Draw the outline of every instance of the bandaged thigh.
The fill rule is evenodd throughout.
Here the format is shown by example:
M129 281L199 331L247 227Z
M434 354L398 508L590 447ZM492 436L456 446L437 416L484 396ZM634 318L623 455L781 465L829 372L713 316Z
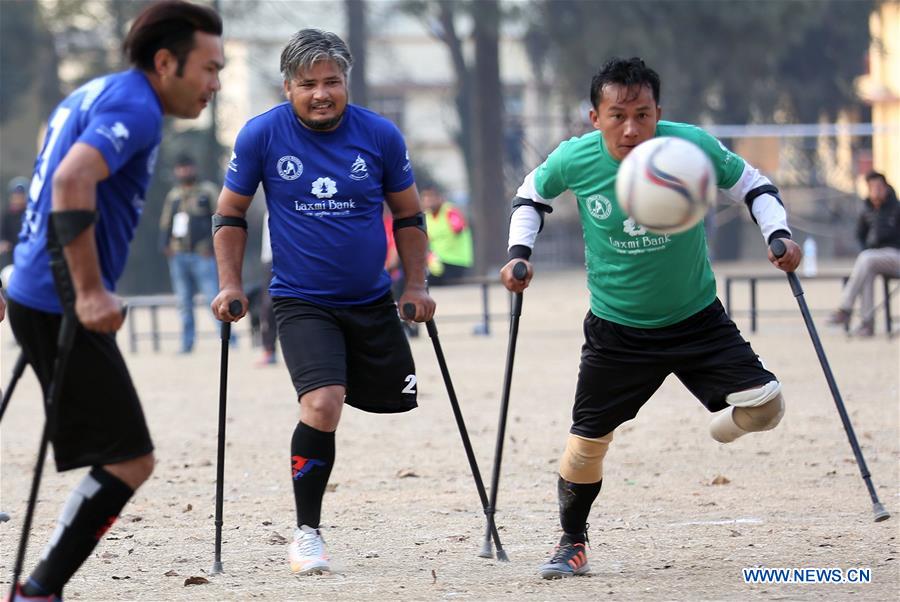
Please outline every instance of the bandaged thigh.
M779 423L784 413L785 407L780 384L776 381L771 381L761 387L733 393L726 397L726 402L733 407L725 410L713 420L710 429L713 438L721 442L730 442L747 433L771 430Z
M601 480L603 476L603 461L613 437L613 431L599 438L588 438L573 434L569 434L565 450L561 459L559 471L561 477L567 481L578 484L586 484L595 483Z

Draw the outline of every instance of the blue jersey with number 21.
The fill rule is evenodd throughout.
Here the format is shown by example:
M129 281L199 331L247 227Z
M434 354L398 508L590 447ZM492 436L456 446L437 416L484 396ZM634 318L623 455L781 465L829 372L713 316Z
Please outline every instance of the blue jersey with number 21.
M387 243L382 218L385 193L404 191L413 184L414 178L403 138L394 124L373 112L354 105L348 105L340 125L331 132L312 131L299 122L290 103L283 103L250 120L239 133L225 179L227 189L244 196L252 196L262 182L268 208L273 270L270 292L272 296L293 297L329 307L344 307L368 304L388 294L391 279L384 269Z
M98 220L95 226L95 236L104 286L112 292L125 267L131 240L140 217L162 134L162 106L145 75L138 69L93 79L68 96L50 116L41 152L37 159L29 191L28 205L14 255L15 266L8 293L17 302L40 311L62 313L51 275L46 247L48 214L51 210L52 179L58 166L75 143L81 142L91 146L101 153L111 174L97 185L96 194Z

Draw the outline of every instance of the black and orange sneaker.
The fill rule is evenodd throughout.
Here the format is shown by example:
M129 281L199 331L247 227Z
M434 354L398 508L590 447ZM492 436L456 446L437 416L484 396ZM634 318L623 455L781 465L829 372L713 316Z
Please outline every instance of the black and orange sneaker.
M551 559L540 567L540 574L543 579L554 579L573 576L583 575L589 572L590 568L588 563L586 549L587 538L585 532L585 541L574 540L567 533L563 535Z

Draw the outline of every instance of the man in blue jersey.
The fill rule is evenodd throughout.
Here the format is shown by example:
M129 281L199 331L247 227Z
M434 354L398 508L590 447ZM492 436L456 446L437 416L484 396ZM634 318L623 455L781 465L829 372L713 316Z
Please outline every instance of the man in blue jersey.
M584 320L584 341L568 439L559 466L557 485L560 524L564 532L552 557L539 568L541 576L548 579L588 573L587 518L603 482L604 459L617 427L633 418L669 375L674 373L708 410L716 413L709 427L712 439L727 444L748 434L774 429L786 409L779 381L767 370L718 301L702 222L679 234L654 234L630 218L616 202L616 179L620 163L638 144L657 136L675 136L696 143L713 162L717 187L733 201L746 203L767 245L780 238L787 251L780 259L769 252L769 262L786 273L795 270L802 255L791 234L777 188L755 168L697 126L660 120L660 78L640 58L609 60L592 79L590 118L595 131L561 143L538 168L529 174L517 192L509 232L510 262L501 270L501 279L508 290L521 293L534 275L528 260L552 200L568 189L574 192L583 228L591 306ZM523 282L512 277L513 265L525 261L529 274Z
M224 65L221 18L211 8L178 0L165 0L148 6L134 21L123 46L133 69L92 80L68 96L51 115L29 189L28 207L15 257L15 268L9 289L9 318L15 335L46 392L52 378L62 378L61 402L48 414L57 469L92 468L65 504L55 531L30 577L18 588L15 600L61 600L63 587L89 555L135 491L151 474L154 462L153 447L138 397L113 335L123 324L122 302L112 293L124 267L156 160L164 115L195 119L220 87L218 75ZM64 375L52 374L62 313L73 308L79 322ZM48 242L53 256L63 255L68 268L54 280L48 265Z
M214 242L221 289L212 306L219 320L237 320L228 310L229 302L238 298L247 307L240 273L246 242L246 213L258 186L262 183L268 207L273 269L270 288L281 346L300 404L300 416L291 441L291 466L298 525L288 552L292 571L305 575L331 569L319 529L322 500L335 457L335 435L344 402L362 410L383 413L408 411L416 406L416 376L412 358L390 291L391 280L384 268L387 245L381 206L386 201L393 214L396 244L408 282L398 303L415 305L415 321L430 320L436 307L425 287L426 234L418 196L403 137L394 124L379 115L348 102L348 76L353 61L345 43L332 33L308 29L296 32L282 52L280 64L287 101L250 120L238 135L214 219Z

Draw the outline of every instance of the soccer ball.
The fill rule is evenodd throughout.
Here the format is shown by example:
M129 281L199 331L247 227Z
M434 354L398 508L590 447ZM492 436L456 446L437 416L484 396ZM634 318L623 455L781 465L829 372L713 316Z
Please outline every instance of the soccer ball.
M708 209L714 204L716 196L716 177L712 163L705 153L696 144L680 138L670 137L657 137L639 144L622 162L617 173L616 192L619 205L634 221L649 230L659 233L676 233L685 231L703 219Z

